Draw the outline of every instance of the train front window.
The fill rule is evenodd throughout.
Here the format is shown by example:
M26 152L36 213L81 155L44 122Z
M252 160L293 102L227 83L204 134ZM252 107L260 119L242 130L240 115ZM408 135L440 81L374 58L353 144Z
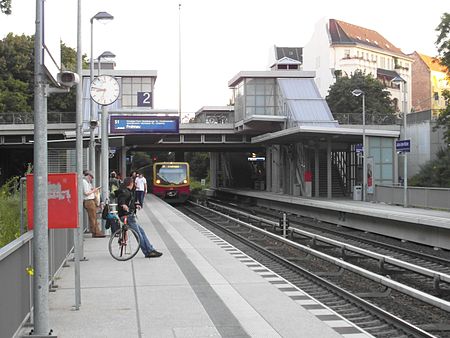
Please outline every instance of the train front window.
M185 165L160 165L156 167L156 177L160 180L159 184L163 185L167 185L180 184L187 183L187 170Z

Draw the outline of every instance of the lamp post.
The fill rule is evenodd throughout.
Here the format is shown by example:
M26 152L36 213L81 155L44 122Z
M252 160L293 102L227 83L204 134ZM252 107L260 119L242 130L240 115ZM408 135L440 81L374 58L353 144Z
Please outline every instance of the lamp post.
M101 59L111 58L115 58L116 56L115 54L109 51L105 51L99 56L97 60L98 64L98 76L102 75L101 74Z
M95 129L97 126L97 119L94 113L95 104L91 98L90 103L90 122L91 120L90 127L91 125L90 131L89 154L89 168L94 175L94 181L95 179ZM94 75L93 50L93 24L95 20L102 22L106 22L115 18L110 14L106 12L99 12L90 19L91 29L90 63L90 83L94 82L93 81Z
M403 91L403 134L403 139L406 140L406 135L407 121L406 114L407 116L406 94L406 80L399 76L397 76L391 81L394 83L398 84L402 87ZM403 206L406 207L408 206L407 195L407 184L408 180L407 167L407 152L405 151L403 152L404 164L403 197Z
M356 96L357 97L361 95L362 95L362 116L363 122L362 120L363 128L363 190L362 188L363 195L362 197L363 201L366 201L367 178L367 173L366 160L368 153L366 150L366 135L365 110L365 94L362 90L358 89L356 89L352 91L352 95Z

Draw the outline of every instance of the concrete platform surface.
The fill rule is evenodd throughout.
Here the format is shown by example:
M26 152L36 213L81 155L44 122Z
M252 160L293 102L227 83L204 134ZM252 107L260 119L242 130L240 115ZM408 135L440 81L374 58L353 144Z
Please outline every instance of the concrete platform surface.
M155 248L164 254L159 258L145 258L141 252L132 260L125 262L116 261L108 254L108 238L85 238L84 254L88 260L81 262L81 305L79 310L74 310L75 299L74 280L74 265L71 261L68 267L63 268L57 279L58 291L50 293L50 326L58 337L343 337L361 338L370 336L274 273L177 211L154 196L148 196L143 209L138 214L139 221Z

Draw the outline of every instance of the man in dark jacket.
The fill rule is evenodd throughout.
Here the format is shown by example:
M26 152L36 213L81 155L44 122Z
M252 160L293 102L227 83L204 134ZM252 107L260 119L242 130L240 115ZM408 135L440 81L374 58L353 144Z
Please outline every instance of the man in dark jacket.
M140 208L139 204L135 202L135 196L133 192L134 180L130 177L126 177L123 184L122 188L118 190L117 196L118 200L118 214L120 218L127 216L127 223L131 228L137 232L140 238L140 247L142 251L146 258L157 257L162 256L162 253L155 250L147 237L145 232L143 228L137 223L136 216L136 209Z

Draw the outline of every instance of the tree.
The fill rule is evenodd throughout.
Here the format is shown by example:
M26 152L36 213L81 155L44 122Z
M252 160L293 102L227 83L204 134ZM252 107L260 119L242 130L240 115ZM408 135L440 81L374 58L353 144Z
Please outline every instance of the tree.
M0 112L32 112L34 105L34 37L10 33L2 40L0 40ZM76 91L73 87L69 94L55 95L49 96L48 103L48 111L71 112L75 112L76 96ZM61 57L63 65L66 70L76 71L76 51L72 48L68 47L63 43L61 43ZM88 64L86 61L86 55L83 55L83 68L88 68Z
M362 124L362 107L361 98L357 98L353 96L352 91L356 89L362 90L365 94L365 102L366 124L390 124L395 122L395 104L390 98L390 93L383 84L371 75L367 75L360 71L356 71L351 77L343 76L338 77L335 83L331 86L326 100L330 108L335 119L344 124L358 123Z
M3 13L8 15L11 14L11 0L0 0L0 11Z
M437 154L437 159L429 162L422 166L420 172L410 179L410 185L444 187L450 188L450 107L450 91L444 90L442 94L447 104L445 109L442 109L439 113L434 130L441 127L444 131L443 137L447 146L440 150ZM438 58L441 64L447 68L447 76L450 77L450 13L444 13L441 18L441 22L436 29L438 33L438 37L436 41L436 45L438 50Z
M436 29L439 33L436 41L436 45L439 53L438 57L441 64L447 68L447 76L450 77L450 13L444 13L441 18L441 22ZM447 145L447 150L450 143L450 91L445 90L442 94L447 104L445 109L440 112L438 118L436 122L438 128L442 128L445 130L444 135L444 139Z

